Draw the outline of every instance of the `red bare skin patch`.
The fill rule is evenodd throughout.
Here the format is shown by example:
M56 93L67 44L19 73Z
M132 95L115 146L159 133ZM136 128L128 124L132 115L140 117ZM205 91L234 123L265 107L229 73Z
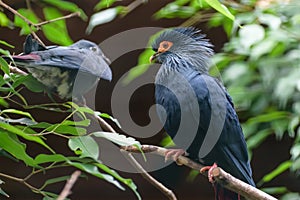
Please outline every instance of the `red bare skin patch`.
M167 51L172 47L173 43L169 41L162 41L159 46L158 51L159 53L163 53Z

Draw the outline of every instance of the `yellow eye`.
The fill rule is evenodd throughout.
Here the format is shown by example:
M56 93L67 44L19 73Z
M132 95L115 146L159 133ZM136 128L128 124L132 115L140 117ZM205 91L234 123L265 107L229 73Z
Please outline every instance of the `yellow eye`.
M167 51L172 47L173 43L169 41L162 41L159 46L158 51L158 52L162 53Z

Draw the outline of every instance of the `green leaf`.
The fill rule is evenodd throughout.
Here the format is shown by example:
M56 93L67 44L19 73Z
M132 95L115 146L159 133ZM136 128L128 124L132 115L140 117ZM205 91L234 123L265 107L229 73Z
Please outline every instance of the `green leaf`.
M275 120L287 118L285 117L288 117L289 113L288 112L280 111L273 111L275 112L271 112L266 114L262 114L255 117L250 118L247 122L248 123L256 123L271 122Z
M295 158L300 157L300 143L295 144L290 150L290 153L292 157L292 159L297 159Z
M90 125L90 120L88 119L84 119L86 120L76 121L66 120L61 123L61 125L68 126L84 126L86 127Z
M213 8L219 12L233 21L235 20L235 18L231 13L226 6L222 4L217 0L205 0L206 2L207 3Z
M261 188L261 190L269 194L283 194L288 192L288 189L285 187L270 187L266 188Z
M15 109L7 109L3 110L0 112L1 114L6 113L10 113L14 114L21 115L25 116L29 118L33 121L35 121L31 114L28 112L23 111Z
M68 33L68 31L66 25L66 21L64 20L60 20L42 26L42 29L46 37L51 41L58 44L63 45L69 45L73 43L73 42ZM44 15L46 20L51 20L63 16L59 10L55 8L51 7L45 7L43 10Z
M8 198L10 197L0 186L0 194Z
M9 74L10 72L9 66L5 60L1 57L0 58L0 65L1 69L5 74Z
M126 137L125 135L117 134L119 133L105 132L95 132L91 134L95 136L96 137L101 137L111 141L112 142L117 144L121 146L126 146L137 145L138 147L142 147L141 146L140 142L135 139L131 137Z
M18 128L9 124L4 123L0 122L0 128L8 131L15 134L20 136L27 140L35 142L39 144L40 144L45 147L52 152L54 152L41 138L37 136L33 136L29 134L28 135L25 131Z
M79 12L80 14L80 16L85 22L88 18L84 11L76 5L76 4L69 1L55 0L43 0L43 2L44 2L51 5L56 7L62 10L73 12Z
M31 30L28 24L22 19L19 16L15 15L14 21L14 25L21 28L20 34L22 35L26 35L31 33ZM17 10L18 12L29 20L33 23L38 23L38 18L34 12L32 10L28 9L27 9L22 8ZM32 28L35 32L35 28L32 27Z
M99 148L97 142L90 136L80 136L82 137L77 137L69 139L68 144L69 148L74 151L78 156L79 154L81 158L88 157L98 160L99 156Z
M104 180L114 185L118 188L122 190L125 190L124 187L122 187L118 181L114 179L114 177L110 175L102 173L100 173L97 167L97 166L90 164L85 163L73 162L69 161L68 163L73 166L77 168L94 176Z
M14 46L6 42L7 41L0 40L0 44L4 45L10 48L16 48Z
M42 190L43 189L47 186L53 184L65 181L69 179L70 178L70 174L69 176L63 176L50 179L46 180L43 185L42 185L40 189Z
M7 27L10 25L10 21L8 17L6 16L7 15L2 12L0 12L0 26Z
M15 136L4 130L1 130L0 128L0 147L11 154L12 155L16 158L23 161L28 165L30 166L37 167L37 166L34 162L33 158L30 157L26 152L26 146L18 140Z
M137 186L135 184L132 180L133 179L126 179L122 177L115 171L109 168L105 165L100 163L96 163L98 164L94 164L105 172L111 175L119 181L121 182L130 188L135 194L139 200L141 200L141 198L137 190Z
M272 134L273 131L270 129L265 129L261 130L247 139L247 146L249 150L250 148L250 150L259 146L268 136Z
M63 162L68 160L68 158L61 154L50 154L52 155L44 154L40 154L35 157L34 161L36 164L40 164L52 162Z
M95 112L95 114L103 118L106 118L111 120L120 128L121 128L121 124L119 122L116 118L114 118L108 114L107 113Z
M110 7L115 1L116 3L116 0L100 0L96 5L94 9L97 11L101 10L101 9Z
M86 31L87 34L90 34L94 28L95 27L99 25L107 23L111 21L116 18L116 17L121 11L123 7L117 6L119 7L110 8L99 12L92 15L91 17L87 28Z
M267 182L268 182L272 180L279 175L289 169L292 164L292 162L288 160L289 161L286 161L282 163L275 169L271 172L265 175L260 182L266 183Z
M45 91L46 89L46 87L40 82L30 74L26 76L22 76L25 78L22 81L22 85L23 83L26 87L28 89L33 92L39 93Z

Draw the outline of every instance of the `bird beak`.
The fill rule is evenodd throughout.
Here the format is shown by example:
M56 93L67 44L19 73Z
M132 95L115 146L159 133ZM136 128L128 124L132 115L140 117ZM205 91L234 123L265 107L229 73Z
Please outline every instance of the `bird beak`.
M158 57L160 53L158 52L156 52L156 53L152 55L149 59L149 62L152 63L156 63L157 61L157 57Z

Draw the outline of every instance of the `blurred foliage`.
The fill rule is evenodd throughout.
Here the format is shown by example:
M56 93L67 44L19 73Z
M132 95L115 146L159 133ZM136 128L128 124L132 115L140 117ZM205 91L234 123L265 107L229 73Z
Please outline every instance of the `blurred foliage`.
M299 11L300 7L300 1L270 2L257 1L253 5L253 9L246 12L236 13L236 23L233 27L229 41L224 47L222 53L215 54L214 63L222 72L222 79L233 99L237 109L241 114L242 121L246 121L242 124L247 141L250 154L254 148L258 147L268 136L275 135L279 141L286 135L293 139L294 143L290 150L291 155L290 159L275 166L273 171L265 175L258 184L259 186L274 179L279 175L289 169L296 175L300 173L300 130L299 126L300 112L300 41L299 33L300 29ZM210 20L210 25L215 26L221 26L225 23L223 18ZM287 194L283 199L294 199ZM273 190L274 193L279 193L283 190ZM295 194L289 194L293 196L300 196Z
M222 52L215 55L213 62L217 67L212 67L212 73L218 75L217 68L222 71L222 78L230 93L240 114L250 154L256 148L269 136L274 135L280 141L286 134L294 140L290 158L274 167L274 170L262 177L259 186L274 179L283 172L290 169L295 174L300 173L300 131L299 127L300 119L300 53L299 36L300 26L299 1L286 0L282 1L270 0L246 0L236 1L226 0L222 1L212 0L175 0L167 4L153 15L154 19L182 18L187 19L183 25L194 25L207 20L210 27L223 27L229 39ZM134 145L139 147L140 143L132 138L128 138L122 135L102 132L89 133L90 119L91 115L98 115L113 121L120 127L118 121L107 114L94 111L86 107L82 107L70 102L33 105L20 92L25 87L33 92L42 92L45 88L31 76L27 76L11 73L8 64L0 56L0 94L0 156L17 161L21 161L34 171L27 177L58 167L73 167L104 180L122 190L127 186L140 198L136 186L131 179L123 178L115 171L102 164L98 158L99 148L93 137L103 137L119 145ZM60 20L41 26L35 26L42 22L60 17L69 12L79 12L82 20L86 21L88 17L81 8L71 1L55 0L32 1L41 12L36 12L30 8L20 8L16 10L34 24L30 25L18 16L11 19L0 9L0 26L6 28L19 28L21 35L41 31L49 41L62 45L68 45L72 43L65 20ZM96 26L110 22L119 16L124 17L139 5L148 3L144 0L136 0L126 6L120 6L116 0L101 0L94 8L96 13L90 17L87 33L91 33ZM152 49L147 49L139 58L137 67L133 68L126 79L127 83L146 71L149 67L148 60L152 53ZM66 181L70 176L62 176L46 180L40 188L30 187L32 191L40 194L47 199L55 199L57 194L47 191L47 186L59 182ZM56 123L52 123L45 121L39 121L30 114L33 109L66 115L64 119ZM68 156L56 153L56 148L48 144L46 138L51 134L64 140L74 155ZM272 194L282 194L283 200L299 199L299 194L290 192L285 186L271 187L263 190ZM45 150L32 157L27 150L28 141L34 142ZM0 40L0 53L9 57L10 53L6 48L14 48L5 41ZM0 179L0 195L6 196L10 195L2 190L4 182ZM163 142L164 146L170 143L170 139L166 138ZM192 173L192 178L198 173Z

